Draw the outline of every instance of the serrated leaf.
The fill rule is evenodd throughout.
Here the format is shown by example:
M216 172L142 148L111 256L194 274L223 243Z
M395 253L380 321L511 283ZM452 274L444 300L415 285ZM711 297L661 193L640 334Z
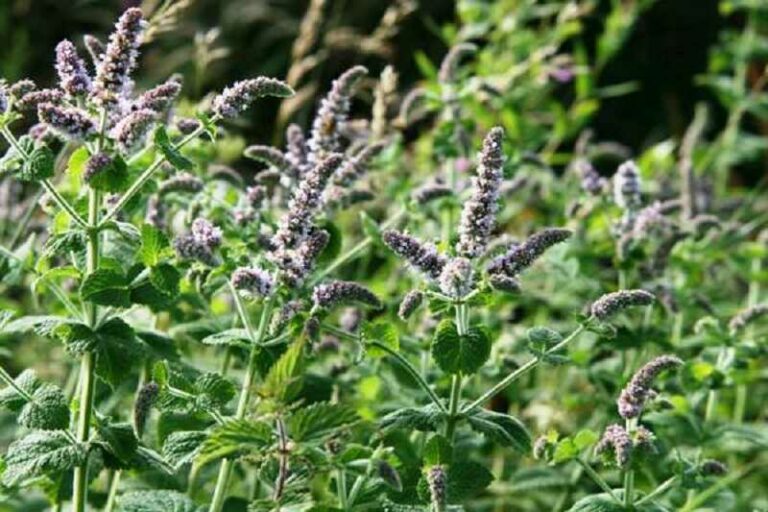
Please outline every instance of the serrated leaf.
M435 431L442 425L445 414L434 404L430 404L420 408L407 408L399 409L384 416L379 422L380 429L388 430L401 429L406 430Z
M466 334L460 336L454 323L449 320L443 320L438 326L432 345L432 356L440 368L447 373L456 373L471 374L477 371L487 360L490 355L491 347L490 339L484 330L473 327L468 330Z
M54 175L54 164L55 158L51 149L46 146L39 146L32 151L29 155L29 159L23 164L21 171L18 178L23 181L39 181L50 178Z
M124 469L130 467L131 460L135 457L139 444L132 425L128 423L116 423L112 424L100 425L97 428L98 436L97 440L106 453L105 462L107 466L113 469Z
M112 386L116 386L129 376L134 365L140 362L146 354L146 347L136 338L133 328L120 318L114 317L106 322L97 329L96 334L99 343L96 348L97 354L96 374Z
M291 439L297 442L312 440L325 436L340 428L348 425L357 421L358 417L354 409L350 406L325 402L318 402L296 410L288 418L287 424Z
M249 342L249 336L246 330L241 328L234 328L207 336L200 341L204 344L211 345L223 345L240 347L244 348L248 348L252 345Z
M42 337L53 338L57 327L67 322L69 320L63 317L50 315L44 315L38 316L33 315L22 317L7 323L1 331L5 334L17 334L26 333L31 331Z
M181 273L173 266L167 263L160 263L150 269L148 279L143 280L136 284L132 284L130 288L130 299L132 303L147 305L154 311L158 311L170 308L175 302L179 294L179 284L181 280Z
M626 512L626 508L621 504L618 503L607 494L598 494L585 497L576 502L567 512ZM637 506L633 506L633 510L637 512L667 512L668 509L651 502ZM621 497L621 490L616 491L617 496Z
M179 170L189 170L194 167L194 163L183 155L172 144L164 127L161 126L155 131L154 140L155 147L159 153L161 153L172 166Z
M202 409L219 409L225 406L236 395L236 389L233 383L216 373L204 373L196 379L193 385L196 392L196 406Z
M207 436L206 432L196 431L178 431L170 434L163 443L162 456L177 469L187 464L190 464L197 455L200 448Z
M387 355L387 352L375 346L370 345L371 342L378 342L387 347L395 352L399 351L399 333L393 324L383 321L379 321L372 323L365 323L361 331L361 336L363 341L366 345L366 353L372 357L383 357Z
M82 445L73 444L63 431L36 431L12 443L8 448L4 461L6 466L2 476L2 482L6 485L14 485L25 479L46 475L51 475L63 472L82 464L85 460L86 452Z
M187 495L177 491L167 490L151 490L149 491L129 491L120 496L119 503L117 508L118 512L201 512L205 507L198 507Z
M303 355L306 339L303 335L289 347L272 366L264 380L261 390L261 393L265 396L271 397L280 402L285 402L295 395L301 389L301 379L303 363Z
M424 465L428 466L441 465L447 465L451 463L453 459L452 458L453 449L450 442L443 435L434 435L427 441L423 451L423 457Z
M114 155L109 164L98 172L94 174L88 183L91 188L101 191L111 193L117 193L126 190L130 184L128 166L121 156Z
M557 332L546 327L542 327L533 327L527 331L527 336L529 343L539 346L542 346L548 348L562 341L562 336Z
M128 307L131 305L129 284L125 275L117 270L101 268L86 276L80 288L80 294L83 300L92 302L99 305L121 307Z
M493 441L505 446L511 446L521 453L526 454L530 453L532 444L531 437L524 424L519 420L513 416L488 410L478 409L469 414L467 419L472 429L483 434Z
M166 255L169 251L170 245L168 238L162 231L149 224L144 224L141 229L141 245L138 253L138 257L143 264L148 267L152 267L158 264Z
M0 406L9 409L10 411L17 412L21 410L28 401L11 386L8 386L0 391ZM43 385L34 371L30 369L26 369L13 380L17 386L30 395L33 395L38 388Z
M39 430L63 430L69 428L70 414L69 403L64 393L59 387L52 384L44 383L32 392L33 401L25 403L18 417L19 424L30 429Z
M453 503L460 502L469 498L481 492L490 485L494 478L490 472L484 465L471 461L465 461L461 462L455 462L448 467L448 502Z
M214 460L224 457L235 457L253 450L260 450L271 444L273 437L272 428L265 422L245 420L230 420L214 428L201 447L197 460L198 464L203 465Z

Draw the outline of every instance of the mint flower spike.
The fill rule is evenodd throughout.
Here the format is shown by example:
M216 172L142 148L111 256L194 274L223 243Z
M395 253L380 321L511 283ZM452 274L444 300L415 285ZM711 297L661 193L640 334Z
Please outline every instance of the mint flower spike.
M134 430L138 438L142 437L151 408L154 404L159 394L159 387L157 383L153 382L149 382L142 386L139 390L134 404L133 417Z
M602 296L592 304L590 309L591 315L599 320L604 321L623 310L629 307L651 305L655 300L655 296L651 293L645 290L639 289L623 290L606 294Z
M153 125L158 120L158 114L153 110L147 109L143 109L134 112L122 118L110 131L110 135L114 140L120 150L124 153L128 153L142 143Z
M437 280L440 276L447 261L445 257L438 252L436 247L432 244L423 243L410 235L393 230L387 230L382 235L382 241L387 247L400 257L408 262L412 267L421 272L430 279Z
M66 94L72 97L84 95L91 91L91 79L87 72L84 61L80 58L74 45L71 41L65 39L57 45L56 50L55 68L59 78L59 86Z
M168 110L179 95L183 86L177 76L169 79L165 82L143 93L132 106L133 110L142 110L147 109L155 112L159 114Z
M4 114L8 107L8 98L5 85L0 82L0 115Z
M487 268L489 274L503 274L513 279L530 266L551 247L568 239L573 234L570 230L559 228L547 228L532 235L521 243L513 246L504 254L491 261Z
M221 229L215 226L208 221L202 218L197 218L193 223L190 232L176 237L173 242L174 249L179 257L186 260L196 260L209 265L213 265L217 262L214 252L221 244L222 240L222 234Z
M58 135L67 140L82 141L96 133L96 127L95 123L88 115L85 111L75 108L66 108L55 105L51 103L42 103L38 108L38 116L41 122L45 124Z
M225 119L232 119L243 113L258 99L269 96L281 98L289 97L294 95L294 90L287 84L279 80L266 77L260 77L252 79L239 81L224 89L221 94L215 97L212 104L212 110L215 115Z
M462 59L477 52L478 48L475 44L469 43L460 43L450 48L441 63L438 74L438 80L442 83L451 83L456 81L457 77L458 67Z
M329 283L316 286L313 292L314 309L329 309L343 304L356 303L360 303L368 305L376 309L382 308L382 304L378 297L365 287L354 282L344 281L336 281Z
M358 83L368 72L367 68L360 66L356 66L341 74L332 84L331 89L327 95L322 101L313 122L310 138L308 142L309 150L308 159L309 163L313 164L323 159L330 153L337 152L341 150L340 135L348 119L352 96Z
M616 465L620 468L625 469L630 463L633 446L631 438L625 428L617 424L614 424L607 427L595 448L595 453L599 455L607 452L614 454Z
M146 24L141 10L137 8L130 8L123 13L118 20L104 52L98 63L91 96L96 103L106 106L112 106L117 104L119 100L130 87L131 81L130 76L137 66L138 50L141 43L141 35Z
M59 89L43 89L39 90L33 90L26 92L20 96L15 96L19 99L14 104L14 108L19 111L27 111L39 109L42 104L60 105L64 99L64 95ZM10 91L14 97L13 86Z
M768 303L758 304L748 308L740 312L731 319L729 323L729 328L731 332L735 334L741 331L751 323L764 316L768 315Z
M237 290L242 290L254 296L263 297L268 297L273 293L275 286L274 280L268 272L258 267L241 267L234 271L231 280L232 286Z
M639 170L634 161L630 160L620 165L613 179L614 185L614 200L618 206L624 209L634 209L640 206L642 202L641 195L641 188L642 184Z
M485 251L492 231L495 225L503 173L504 155L502 149L502 143L505 131L500 127L495 127L487 135L484 140L482 149L479 155L479 163L476 176L473 180L474 190L472 197L463 207L458 233L460 238L455 248L460 255L470 258L477 257Z
M82 176L84 183L90 183L100 174L109 168L113 163L113 159L108 153L101 152L90 157L85 166Z
M98 66L106 50L104 43L96 37L90 34L83 35L83 41L86 48L91 58L92 63L96 66Z
M401 303L398 310L398 317L404 321L408 319L422 303L424 299L424 293L419 290L411 290L406 294Z
M460 299L470 292L474 283L473 270L470 260L465 258L457 257L449 260L444 266L438 280L441 292L450 297L456 299Z
M678 357L670 355L663 355L654 359L647 363L636 372L622 391L617 402L619 414L626 419L630 419L639 417L648 398L650 398L654 393L651 387L656 377L663 371L677 367L683 364L683 361Z

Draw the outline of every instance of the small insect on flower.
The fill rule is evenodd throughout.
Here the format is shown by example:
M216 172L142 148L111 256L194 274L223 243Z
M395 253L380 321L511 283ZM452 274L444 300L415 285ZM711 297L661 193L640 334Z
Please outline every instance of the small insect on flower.
M559 228L547 228L534 234L521 243L513 246L504 254L491 261L487 269L490 274L503 274L513 278L532 265L549 248L568 239L573 234L570 230Z
M604 432L602 437L597 444L594 451L598 455L606 454L611 455L615 458L615 462L618 467L624 469L629 465L632 456L633 444L631 439L625 428L617 424L614 424L607 427Z
M502 128L497 127L492 129L484 139L482 150L479 156L479 163L476 176L473 180L474 190L472 197L463 208L458 232L459 238L456 249L459 254L469 258L477 257L485 251L490 236L495 224L501 184L503 179L503 171L504 155L502 151L502 143L504 132Z
M382 236L382 240L387 247L400 257L404 259L413 267L424 274L433 281L438 279L446 263L447 259L438 252L436 247L432 244L423 243L410 235L393 230L386 230Z
M655 296L651 293L641 289L623 290L606 294L602 296L592 304L590 311L592 316L602 321L606 320L621 311L629 307L650 305L654 302Z
M66 94L72 97L80 96L89 93L91 89L91 79L86 70L84 61L80 58L74 45L70 40L62 40L56 48L56 55L55 66L59 79L59 86Z
M621 393L617 402L619 414L626 419L636 418L640 416L647 400L653 393L651 386L655 378L665 370L674 368L683 364L682 360L675 356L667 355L662 355L652 360L642 367L635 373Z
M212 112L224 119L232 119L247 110L254 101L260 98L271 96L281 98L293 96L294 92L292 88L280 80L264 77L239 81L226 88L213 101Z
M620 165L614 177L614 200L619 207L630 210L639 207L642 202L641 195L641 181L639 169L635 163L630 160Z
M404 321L408 319L422 303L424 299L424 293L419 290L411 290L404 297L399 307L398 316Z
M313 292L313 299L315 308L328 309L344 304L355 303L361 303L377 309L381 308L382 304L378 297L369 290L358 283L346 281L337 281L316 286Z
M148 382L139 389L134 405L133 416L134 429L137 437L141 438L143 434L150 411L158 396L159 392L159 387L157 383L153 382Z
M85 111L74 108L66 108L57 106L51 103L43 103L38 108L38 118L56 133L67 140L83 141L96 133L96 126L94 122Z
M444 294L456 299L462 298L470 292L474 283L473 274L473 270L471 262L466 258L457 257L449 260L444 266L439 278L439 283L440 289Z
M138 51L141 41L141 35L145 25L143 14L139 8L130 8L123 13L115 25L115 30L111 35L107 46L99 60L93 85L92 97L96 103L107 106L116 104L129 87L131 74L137 66Z
M268 272L260 268L254 267L248 268L238 268L233 274L231 279L232 285L235 289L244 291L254 296L263 297L267 297L271 295L274 290L275 286L274 280Z

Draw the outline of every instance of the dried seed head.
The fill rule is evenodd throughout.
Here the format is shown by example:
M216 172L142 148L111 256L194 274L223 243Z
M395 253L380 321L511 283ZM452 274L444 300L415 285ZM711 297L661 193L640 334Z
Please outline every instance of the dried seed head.
M474 283L473 274L473 270L471 262L465 258L457 257L449 260L444 266L439 278L439 285L442 293L456 299L461 298L470 292Z
M635 209L641 205L641 180L639 170L636 164L630 160L620 165L614 178L614 200L618 206L624 209Z
M647 400L654 393L651 387L653 381L659 374L665 370L677 367L683 364L682 360L674 356L668 355L662 355L650 361L636 372L622 391L617 402L619 413L625 419L635 418L639 417Z
M699 467L699 471L702 476L721 476L727 473L727 466L723 463L717 460L708 459L701 462Z
M426 478L430 493L430 497L431 503L436 510L444 510L447 497L447 474L444 466L440 465L436 465L429 468L427 472Z
M89 93L91 89L91 80L86 70L84 61L80 58L74 45L70 40L63 40L56 46L56 55L55 66L59 79L59 86L68 96L79 96Z
M615 458L615 462L618 467L624 469L629 465L631 458L633 446L631 438L625 429L616 423L607 427L604 432L602 437L595 447L596 454L600 455L604 453L613 455Z
M573 234L570 230L558 228L547 228L532 235L520 244L514 246L504 254L492 260L488 267L489 274L505 274L509 277L516 277L524 270L531 266L545 251L551 247L568 239Z
M156 400L159 393L159 386L154 382L149 382L142 386L137 395L134 406L133 415L134 429L137 437L141 439L151 408Z
M326 97L322 100L316 116L313 121L311 135L308 145L310 152L308 156L309 162L313 164L325 158L328 154L340 151L340 133L344 130L351 105L351 101L356 85L368 72L364 66L356 66L341 74L332 84L331 89Z
M395 254L404 259L413 267L424 274L429 278L434 280L438 279L446 263L446 258L439 254L435 246L431 244L423 243L410 235L393 230L386 230L382 236L382 240L386 246L390 248Z
M750 324L762 317L768 315L768 303L760 304L748 308L740 312L731 319L729 323L729 328L732 333L737 333L741 331Z
M161 197L169 193L196 193L202 190L204 186L204 184L202 180L189 172L183 171L160 183L158 187L158 195Z
M165 112L171 107L181 91L182 85L178 78L174 77L142 94L132 106L133 110L150 110L159 114Z
M323 192L331 177L341 164L344 158L338 154L333 154L315 166L304 178L295 192L289 204L288 210L280 222L274 238L275 244L279 247L287 249L295 248L304 241L313 228L312 221L320 205Z
M459 239L456 248L459 254L469 258L477 257L483 253L495 224L500 188L503 177L504 155L502 151L502 143L504 132L502 128L496 127L491 130L485 138L482 150L479 156L479 164L477 168L477 176L473 179L474 191L472 197L464 206L458 231Z
M383 306L378 297L365 287L354 282L342 281L333 282L316 286L313 292L313 299L315 308L329 309L342 304L351 303L360 303L365 304L377 309Z
M74 108L65 108L57 106L51 103L44 103L38 106L38 118L56 133L67 140L83 141L88 137L96 133L96 127L94 122L85 111Z
M42 89L25 93L14 103L14 107L20 111L28 111L39 108L42 104L48 104L57 105L61 104L64 96L60 90L56 89Z
M103 56L104 52L105 54L106 49L105 45L96 37L89 34L83 35L83 41L86 48L91 58L92 63L97 67Z
M153 110L143 109L131 113L120 120L110 131L110 135L114 140L121 151L127 153L142 143L154 123L157 119L157 114Z
M125 11L118 20L105 50L97 65L96 76L93 85L93 99L98 103L104 105L115 105L131 85L130 75L136 67L141 35L145 24L141 10L137 8L132 8Z
M424 299L424 293L418 290L411 290L404 297L399 307L398 315L403 321L407 320L422 303Z
M109 168L113 163L113 159L108 153L101 152L90 157L85 166L82 177L85 183L90 183L97 176Z
M456 81L458 68L461 60L465 57L474 54L478 49L476 45L469 43L461 43L452 47L443 59L438 74L438 80L442 83L451 83Z
M274 290L275 284L271 275L263 269L256 267L239 268L233 273L231 281L234 288L238 290L246 291L252 295L262 297L268 297Z
M283 98L293 96L294 92L289 86L280 80L264 77L239 81L224 89L213 101L212 109L215 114L223 118L235 118L246 110L256 100L268 96Z
M633 290L623 290L616 292L606 294L602 296L592 304L590 311L592 316L602 321L606 320L621 311L629 307L650 305L654 302L655 298L653 294L647 291L639 289Z

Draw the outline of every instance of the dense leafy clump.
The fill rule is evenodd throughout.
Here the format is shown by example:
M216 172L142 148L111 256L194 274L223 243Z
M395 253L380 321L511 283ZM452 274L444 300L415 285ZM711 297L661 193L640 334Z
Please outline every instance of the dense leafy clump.
M599 11L595 2L459 2L459 23L442 33L452 43L439 66L417 53L423 81L403 88L393 67L380 65L399 24L416 7L409 1L392 2L371 36L333 30L321 38L326 1L312 0L300 27L286 79L247 77L204 97L174 74L152 87L140 86L141 51L173 26L189 2L164 2L151 16L134 7L121 13L108 39L85 36L87 55L66 39L54 50L53 85L0 81L0 134L8 147L0 161L0 207L0 339L3 343L0 400L7 443L0 466L0 508L9 510L202 511L630 511L761 510L767 507L764 408L766 343L766 199L762 189L736 189L728 177L764 150L746 120L765 120L767 70L751 83L754 58L767 41L752 26L765 9L748 2L725 2L750 18L743 33L728 33L713 53L713 70L699 81L713 88L727 113L725 125L700 106L685 133L656 143L637 154L589 129L602 100L632 88L599 86L602 72L651 2L617 2ZM355 39L369 66L354 65L325 85L311 71ZM270 123L252 113L255 104L276 110L274 142L246 145L237 133L249 122ZM584 25L601 21L597 42L584 36ZM198 64L204 66L210 34L199 39Z

